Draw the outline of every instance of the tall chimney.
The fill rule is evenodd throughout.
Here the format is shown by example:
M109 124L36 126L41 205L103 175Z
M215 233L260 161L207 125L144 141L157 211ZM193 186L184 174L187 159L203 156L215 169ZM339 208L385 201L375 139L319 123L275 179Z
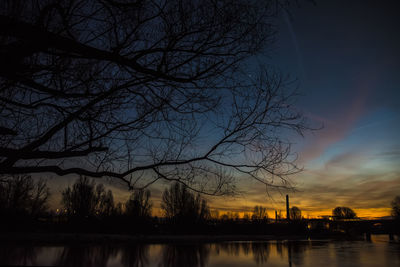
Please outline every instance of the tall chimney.
M287 220L290 220L289 205L289 197L290 196L286 195L286 206L287 216Z

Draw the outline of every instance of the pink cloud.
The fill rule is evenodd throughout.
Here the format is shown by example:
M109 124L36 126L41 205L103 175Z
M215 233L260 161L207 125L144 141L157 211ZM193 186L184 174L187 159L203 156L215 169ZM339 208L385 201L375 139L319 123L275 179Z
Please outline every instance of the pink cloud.
M300 152L300 163L304 164L321 156L328 147L344 139L352 129L359 119L369 111L366 103L370 94L376 83L376 77L367 75L358 80L355 85L351 100L345 101L340 105L335 106L329 111L332 115L328 118L313 114L305 114L312 120L324 124L324 128L315 132L315 134L311 137L307 137L303 148Z

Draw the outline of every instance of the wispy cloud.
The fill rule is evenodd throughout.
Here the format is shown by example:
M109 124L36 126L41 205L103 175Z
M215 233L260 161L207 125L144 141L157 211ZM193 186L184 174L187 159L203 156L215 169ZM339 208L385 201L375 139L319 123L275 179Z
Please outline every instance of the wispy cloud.
M352 92L348 98L341 103L335 103L330 106L327 106L324 112L325 116L307 113L310 119L323 124L324 128L314 133L314 135L307 137L300 152L300 161L304 164L317 158L323 154L329 147L345 138L351 131L359 120L370 111L368 108L367 102L373 90L376 89L377 77L376 75L370 75L360 76L350 88L346 89ZM344 91L341 87L339 91Z

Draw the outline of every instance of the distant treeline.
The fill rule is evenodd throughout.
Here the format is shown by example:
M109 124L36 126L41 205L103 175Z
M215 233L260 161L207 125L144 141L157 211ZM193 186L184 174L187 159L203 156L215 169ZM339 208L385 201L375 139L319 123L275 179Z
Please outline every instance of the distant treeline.
M106 190L103 184L96 184L94 180L82 176L71 186L63 190L61 201L62 207L54 214L71 220L80 219L102 219L112 216L127 216L142 221L149 220L152 216L152 211L153 205L151 199L151 194L150 190L139 190L133 191L128 200L124 203L115 203L113 194L111 190ZM27 216L36 218L49 215L48 204L50 192L45 180L39 180L35 182L31 176L25 175L2 178L0 185L0 213L6 217L14 217ZM238 213L229 212L220 216L218 211L211 212L210 208L206 200L199 194L195 194L182 184L175 182L163 192L161 207L165 219L174 223L201 223L212 219L231 220L236 220L240 218ZM255 206L253 212L244 214L243 220L255 221L259 222L268 220L267 208L260 206ZM291 209L293 219L301 219L301 212L296 206Z
M62 208L56 212L48 210L48 202L50 191L45 180L40 179L36 181L30 175L3 177L0 181L0 206L1 224L8 224L3 230L34 230L34 228L45 228L49 231L65 231L139 233L225 233L230 234L239 233L254 234L291 233L304 233L310 230L310 224L301 217L301 210L297 207L292 207L289 211L290 222L276 214L276 220L269 220L266 207L255 206L251 213L245 213L241 219L237 213L230 212L221 216L216 212L211 212L207 201L199 194L195 194L183 185L177 182L173 184L163 192L161 206L164 216L159 218L152 216L152 209L151 192L147 190L139 190L133 191L126 203L115 203L112 191L105 188L103 184L96 184L93 180L86 177L80 177L72 186L63 190L61 200ZM332 213L332 218L339 219L356 219L356 213L348 207L336 207ZM400 197L396 197L392 204L393 216L398 219L399 215ZM284 223L278 224L270 224L279 221ZM318 228L323 229L327 227L323 226Z

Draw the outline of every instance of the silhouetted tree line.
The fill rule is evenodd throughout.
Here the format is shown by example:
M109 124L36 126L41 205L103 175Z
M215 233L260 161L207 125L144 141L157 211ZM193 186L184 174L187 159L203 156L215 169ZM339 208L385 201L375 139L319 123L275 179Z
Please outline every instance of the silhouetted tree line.
M152 203L150 199L151 195L150 190L137 190L133 192L127 201L123 204L119 203L115 204L111 190L106 191L102 184L97 185L91 180L86 177L80 177L73 186L65 189L62 193L62 199L61 203L63 204L62 214L71 219L82 219L116 217L120 216L132 219L132 222L140 223L149 222L152 217ZM204 224L210 221L239 221L239 214L230 212L221 216L211 216L210 208L206 200L198 193L194 193L181 183L176 182L164 191L162 197L161 207L164 216L162 220L167 224L180 226L185 225L197 225ZM248 222L268 222L268 216L266 208L261 206L255 206L253 212L252 217L248 216Z
M44 214L47 210L47 201L50 194L45 181L41 179L36 182L30 175L23 175L19 176L4 176L0 178L0 213L2 218L12 218L12 219L24 217L29 217L36 218Z
M87 177L80 177L78 181L71 188L69 187L62 192L62 203L64 207L64 210L68 216L73 217L84 218L98 216L110 216L115 211L113 194L111 190L106 191L103 184L95 185L94 181L90 181Z
M133 191L128 200L124 203L115 203L113 194L111 190L106 190L103 184L97 184L91 179L81 176L72 186L67 188L62 191L62 196L61 203L63 207L58 215L66 222L72 223L72 229L79 227L85 227L90 229L94 226L94 230L107 231L107 227L112 227L118 224L120 228L127 229L127 232L147 232L151 230L152 220L151 214L152 204L150 200L151 194L149 190L137 190Z
M239 220L239 215L232 213L212 217L209 205L201 195L190 190L182 184L177 182L166 188L162 196L161 208L164 216L160 218L152 217L152 207L151 194L149 190L139 190L133 191L126 203L115 203L113 194L111 190L107 190L103 184L96 184L92 179L82 176L72 185L64 189L61 193L61 200L62 208L55 214L48 211L48 205L49 189L45 181L41 179L35 181L31 176L21 175L22 176L2 177L0 185L0 212L3 218L2 222L11 222L18 220L23 223L23 218L29 217L34 220L39 218L59 223L74 230L85 231L100 231L112 229L117 224L128 232L145 232L154 231L167 232L171 230L181 232L202 231L207 233L210 224L219 222L223 224L237 224ZM261 206L256 206L251 217L245 222L250 223L268 222L267 209Z
M220 216L218 212L212 212L206 200L201 195L190 190L177 181L163 191L161 206L163 218L152 217L152 209L151 192L147 190L134 190L125 203L115 203L113 194L111 190L107 190L103 184L96 184L91 178L80 176L73 185L63 189L61 200L62 207L57 214L52 215L48 210L49 189L45 180L41 179L36 180L27 175L11 177L2 177L0 181L0 213L2 218L1 223L6 221L13 222L17 221L21 223L43 219L49 223L59 223L72 230L87 231L114 231L115 225L119 226L117 231L145 233L162 233L177 232L188 233L192 232L201 233L227 234L244 233L250 234L305 233L307 229L307 221L302 218L300 209L296 206L290 207L290 223L276 224L270 224L266 207L256 205L251 213L246 213L241 219L238 213L229 212ZM332 217L338 221L356 218L356 213L349 207L336 207L332 212ZM391 204L393 217L399 220L399 207L400 199L398 195ZM335 224L337 229L342 224Z
M261 206L255 206L253 211L253 215L251 217L252 220L258 222L264 222L268 220L268 216L266 208Z
M170 221L175 224L198 223L204 222L210 218L210 209L208 205L206 200L201 197L200 194L195 195L191 192L183 185L179 183L174 183L170 188L165 190L162 197L162 202L161 207L165 213L166 218Z
M332 212L332 217L335 219L354 219L356 218L356 214L351 208L347 207L336 207Z

